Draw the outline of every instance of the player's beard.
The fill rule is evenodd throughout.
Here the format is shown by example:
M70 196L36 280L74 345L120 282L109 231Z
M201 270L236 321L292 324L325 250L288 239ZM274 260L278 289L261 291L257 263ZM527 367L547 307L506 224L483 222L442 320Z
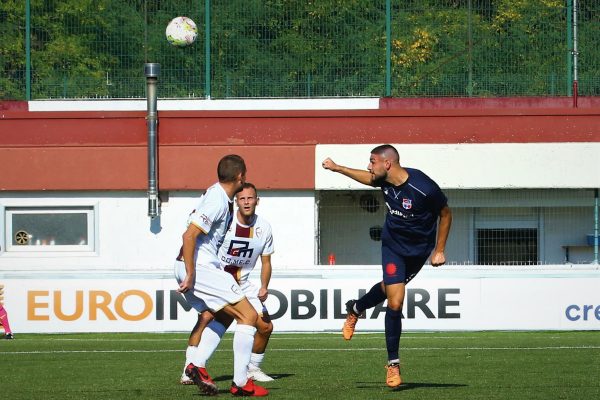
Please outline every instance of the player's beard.
M374 178L372 182L373 186L377 187L381 187L386 180L385 177L377 177L379 178Z
M377 187L381 187L383 185L387 178L387 173L383 173L385 174L378 176L374 174L372 174L373 178L372 177L372 182L373 186Z

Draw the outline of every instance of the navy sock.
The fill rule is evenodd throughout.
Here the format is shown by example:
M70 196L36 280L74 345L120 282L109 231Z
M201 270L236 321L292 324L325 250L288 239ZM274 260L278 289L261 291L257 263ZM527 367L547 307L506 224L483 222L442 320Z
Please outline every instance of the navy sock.
M386 344L388 355L388 360L394 360L399 359L399 345L402 327L402 310L393 310L388 307L386 311L385 318L385 328Z
M378 282L362 297L356 301L356 307L359 312L359 314L366 310L371 308L383 302L386 298L386 294L382 290L381 286L381 282Z

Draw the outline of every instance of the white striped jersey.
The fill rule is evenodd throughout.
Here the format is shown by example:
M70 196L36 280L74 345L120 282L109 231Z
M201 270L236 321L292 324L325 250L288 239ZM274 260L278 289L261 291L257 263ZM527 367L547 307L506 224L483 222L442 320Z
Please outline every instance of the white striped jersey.
M245 225L239 222L236 214L234 220L227 232L223 243L219 250L219 259L222 268L231 273L239 283L247 280L249 275L255 266L260 256L274 254L274 249L271 225L263 218L256 214L253 223L249 225Z
M202 195L197 206L188 217L187 225L193 224L206 233L199 235L196 244L196 257L195 264L209 266L220 267L219 259L217 256L218 250L223 242L225 233L230 226L232 220L233 202L219 183L215 183Z

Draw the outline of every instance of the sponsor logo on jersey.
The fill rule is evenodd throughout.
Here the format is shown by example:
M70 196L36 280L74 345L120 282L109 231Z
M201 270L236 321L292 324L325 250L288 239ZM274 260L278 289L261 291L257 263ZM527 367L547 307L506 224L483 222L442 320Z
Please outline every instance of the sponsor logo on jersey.
M403 213L402 211L394 209L392 209L390 205L386 202L386 205L388 209L389 214L398 216L404 219L407 219L415 217L413 213Z
M231 240L227 253L232 256L239 257L244 257L248 258L252 257L254 249L250 248L249 245L250 243L247 241L235 240Z
M200 218L205 226L210 226L212 225L212 221L211 220L206 214L202 214L200 217Z
M388 209L388 212L392 215L396 215L401 217L406 218L405 214L398 210L392 209L390 205L386 202L386 205Z

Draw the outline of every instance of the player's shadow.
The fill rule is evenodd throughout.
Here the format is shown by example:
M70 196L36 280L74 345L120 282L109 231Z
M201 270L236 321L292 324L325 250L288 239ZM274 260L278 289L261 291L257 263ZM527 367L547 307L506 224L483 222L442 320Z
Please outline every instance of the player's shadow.
M468 385L462 384L449 384L441 383L419 382L409 382L402 384L398 387L392 390L395 391L401 391L422 388L452 388L465 387ZM358 382L357 388L372 388L381 386L381 382Z
M232 375L222 375L220 376L216 376L213 380L213 381L218 382L226 381L230 382L234 379ZM285 373L273 374L269 373L269 376L273 377L276 380L296 375L294 374Z
M393 391L400 391L421 388L452 388L465 387L468 385L462 384L437 383L423 382L409 382L401 385Z

